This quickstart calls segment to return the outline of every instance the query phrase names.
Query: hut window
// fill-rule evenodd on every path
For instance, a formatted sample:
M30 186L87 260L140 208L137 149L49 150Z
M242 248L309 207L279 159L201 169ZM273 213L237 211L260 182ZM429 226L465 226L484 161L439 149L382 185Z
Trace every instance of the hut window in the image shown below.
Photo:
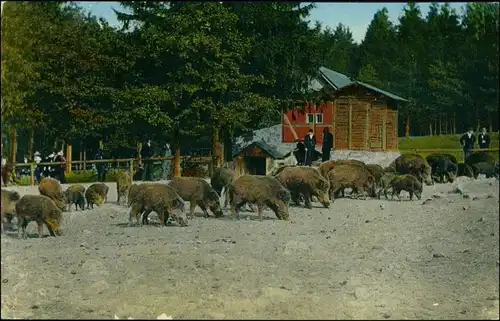
M316 123L323 123L323 114L321 113L316 113Z
M314 115L316 114L309 113L307 114L306 115L306 123L314 123Z

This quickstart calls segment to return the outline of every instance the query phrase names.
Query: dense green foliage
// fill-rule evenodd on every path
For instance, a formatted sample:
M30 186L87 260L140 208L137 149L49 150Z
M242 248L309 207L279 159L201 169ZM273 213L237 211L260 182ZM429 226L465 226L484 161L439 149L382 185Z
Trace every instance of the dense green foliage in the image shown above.
M2 136L9 125L25 131L35 130L35 145L55 139L92 142L103 139L107 150L123 155L135 149L137 141L149 137L158 142L169 141L184 146L209 143L213 134L232 135L279 122L281 113L298 102L317 98L307 90L309 82L321 65L411 99L400 111L400 134L404 134L406 121L409 120L409 134L418 135L462 132L471 125L498 128L499 4L469 3L461 15L445 5L432 4L427 16L423 17L417 4L409 2L396 25L389 21L386 8L376 13L361 44L355 44L348 26L340 25L332 29L309 23L308 18L313 5L290 2L247 3L243 2L122 2L123 12L117 12L122 27L116 28L90 15L72 3L48 1L44 2L7 2L4 6L2 21L2 124Z

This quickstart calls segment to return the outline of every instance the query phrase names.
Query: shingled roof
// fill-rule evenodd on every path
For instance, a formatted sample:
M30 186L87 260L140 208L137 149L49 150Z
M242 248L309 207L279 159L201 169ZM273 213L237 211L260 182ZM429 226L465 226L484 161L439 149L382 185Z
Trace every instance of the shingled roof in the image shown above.
M325 86L329 87L335 91L346 88L352 85L359 85L384 95L391 99L399 101L408 102L408 100L396 95L371 85L363 82L351 80L349 77L341 73L332 70L322 66L319 69L319 73L320 77L311 81L309 85L309 89L316 91L320 91L325 88Z
M286 155L280 152L275 148L270 145L263 140L259 140L261 141L255 141L249 144L233 153L233 158L243 151L251 147L256 145L270 155L272 158L277 159L283 159Z

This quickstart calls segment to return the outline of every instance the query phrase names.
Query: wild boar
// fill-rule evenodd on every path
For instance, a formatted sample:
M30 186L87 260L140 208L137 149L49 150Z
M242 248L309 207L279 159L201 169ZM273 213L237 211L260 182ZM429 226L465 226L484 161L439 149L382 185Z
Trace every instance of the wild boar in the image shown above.
M63 212L66 208L66 202L62 188L58 181L52 178L47 177L42 179L38 187L40 194L48 197L52 199L58 208Z
M496 162L496 160L493 156L488 153L484 151L478 151L480 152L475 152L471 153L464 162L464 163L470 166L481 162L485 162L490 164L494 166Z
M398 173L402 175L405 174L409 174L414 176L421 182L423 182L427 185L433 185L433 182L431 172L431 167L427 162L421 155L415 154L402 154L397 158L386 168L386 172L390 171Z
M85 187L81 185L72 185L68 187L64 193L66 201L66 204L70 205L69 206L69 210L71 210L71 205L74 204L77 211L78 209L78 205L83 211L85 208Z
M220 167L215 170L211 178L211 182L210 183L212 187L218 194L222 196L223 189L225 195L224 208L227 207L228 202L227 189L230 183L236 178L236 174L231 169L225 168Z
M318 169L323 177L328 178L328 174L331 169L337 165L357 165L365 167L367 165L363 162L358 160L330 160L332 161L327 161L320 164L318 168Z
M91 208L92 210L95 203L97 206L101 206L107 199L107 194L109 190L109 188L106 184L102 183L94 183L88 187L85 193L85 197L87 202L87 209Z
M137 225L142 225L147 219L149 214L154 211L158 214L161 224L166 226L169 216L173 216L180 226L187 226L188 223L187 218L184 212L184 200L169 186L165 184L141 184L136 190L136 194L131 200L131 210L129 216L129 226L133 226L132 217L136 218ZM140 220L141 213L144 212L142 220Z
M431 167L431 175L434 179L436 181L440 183L452 182L456 179L457 175L458 167L456 162L456 158L452 155L448 154L440 154L436 153L430 155L426 157L426 160Z
M366 167L370 173L375 179L375 182L377 186L379 186L381 178L384 176L385 172L384 168L381 166L377 164L367 164Z
M117 204L119 205L123 205L127 203L127 199L130 187L132 182L129 174L125 171L121 171L117 174L116 178L117 190Z
M392 188L391 182L398 174L394 172L388 172L384 174L384 176L380 179L379 188L377 194L379 200L381 197L381 193L383 192L387 200L388 198L387 192Z
M20 200L20 196L18 192L2 189L1 190L1 232L4 233L4 228L3 224L7 222L11 223L14 216L16 212L16 203Z
M473 178L475 177L472 167L464 163L460 163L458 164L457 177L463 176Z
M220 196L204 179L193 177L176 177L167 184L174 189L182 198L185 201L190 201L190 215L193 219L196 205L198 205L202 210L206 217L210 217L207 210L207 206L216 217L222 217L223 213L220 204Z
M51 198L43 195L24 195L16 205L16 211L18 222L18 234L19 238L27 238L26 229L29 222L34 221L38 224L38 232L40 239L43 235L43 223L47 226L51 236L60 236L61 234L60 228L62 217L62 211Z
M346 165L337 165L329 172L328 176L330 183L330 192L332 199L339 191L343 191L346 188L352 188L356 194L363 193L365 197L369 195L374 196L375 195L375 179L366 168L354 164Z
M288 204L291 198L290 193L277 179L271 176L247 175L243 175L238 178L229 185L228 192L232 216L239 218L239 211L246 203L257 204L259 218L262 222L262 213L264 206L269 207L275 214L278 219L283 220L288 220L289 216L288 208Z
M412 175L406 174L404 175L398 175L391 180L391 185L393 190L392 193L392 197L393 199L395 194L400 200L400 191L404 190L410 193L410 200L412 200L414 193L420 201L422 195L423 187L422 183L415 177Z
M492 163L484 162L480 162L478 163L477 163L472 166L474 171L474 178L477 178L479 174L483 174L486 175L486 178L497 177L498 177L495 169L495 165L490 164Z
M312 209L311 197L316 196L321 204L326 208L330 206L330 201L328 193L330 186L328 180L323 177L317 169L307 166L296 166L294 167L286 167L275 176L278 181L287 189L290 191L292 200L298 205L300 204L299 196L302 196L305 202L305 207Z

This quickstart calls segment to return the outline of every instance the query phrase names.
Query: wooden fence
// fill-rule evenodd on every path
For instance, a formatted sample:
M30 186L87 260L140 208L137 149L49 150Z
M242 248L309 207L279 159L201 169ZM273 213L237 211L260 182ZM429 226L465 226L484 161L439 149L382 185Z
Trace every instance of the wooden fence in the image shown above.
M139 158L116 159L94 160L78 161L64 162L24 163L19 163L15 164L15 167L30 167L30 184L35 186L35 168L38 166L52 166L66 164L70 163L72 165L66 167L66 174L71 174L73 165L87 164L118 163L128 163L128 168L131 178L135 177L134 176L135 170L134 163L140 163L146 161L151 162L164 161L169 160L173 162L174 160L174 156L170 156L166 157L156 157L150 158L146 160ZM190 162L201 164L209 164L209 172L213 171L212 170L212 166L213 159L211 156L207 157L194 156L181 156L181 161L186 162Z

